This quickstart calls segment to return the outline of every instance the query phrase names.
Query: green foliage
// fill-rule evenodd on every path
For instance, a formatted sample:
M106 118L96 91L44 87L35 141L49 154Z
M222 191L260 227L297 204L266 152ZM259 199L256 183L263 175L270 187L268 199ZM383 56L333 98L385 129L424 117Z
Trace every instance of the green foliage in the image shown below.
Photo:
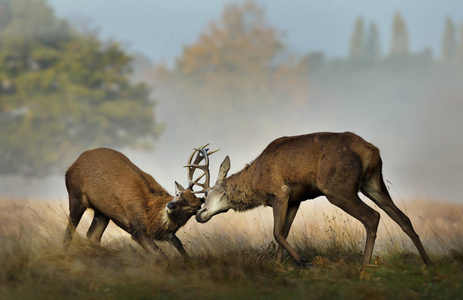
M98 146L120 147L125 146L150 146L158 133L158 128L154 119L154 103L149 100L149 89L143 84L134 85L129 81L131 57L126 54L117 43L103 43L95 36L78 34L64 21L56 18L44 1L34 0L1 0L0 5L0 14L8 17L0 25L0 131L0 174L19 174L29 176L40 176L45 175L61 164L69 164L78 153L85 149Z

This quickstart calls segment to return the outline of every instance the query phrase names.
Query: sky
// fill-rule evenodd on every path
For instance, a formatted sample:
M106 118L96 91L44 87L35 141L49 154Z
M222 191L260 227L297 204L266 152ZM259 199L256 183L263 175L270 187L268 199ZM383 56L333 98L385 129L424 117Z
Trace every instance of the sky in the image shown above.
M395 12L399 11L405 19L409 34L411 51L417 52L429 47L433 49L434 56L440 55L440 41L444 27L446 17L450 15L457 25L463 24L463 11L460 0L391 0L387 1L355 0L288 0L284 1L270 0L255 1L264 7L269 23L276 28L286 33L285 41L293 53L303 55L313 51L323 51L330 57L344 57L348 54L349 38L353 30L355 19L360 16L364 18L365 23L376 22L379 28L382 49L385 53L390 45L392 21ZM130 52L140 52L155 62L162 61L170 65L182 52L183 46L194 43L201 32L205 30L211 21L219 19L224 5L231 3L239 3L243 1L217 0L85 0L47 0L59 16L70 18L91 20L90 27L98 29L102 38L110 38L123 42Z

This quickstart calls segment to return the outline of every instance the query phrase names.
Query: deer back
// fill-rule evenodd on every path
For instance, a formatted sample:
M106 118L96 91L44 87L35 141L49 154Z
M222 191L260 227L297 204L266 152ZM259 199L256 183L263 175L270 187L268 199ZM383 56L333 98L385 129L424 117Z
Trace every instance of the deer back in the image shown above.
M151 176L138 168L123 154L115 150L104 148L99 148L93 150L85 151L66 172L66 186L70 194L81 195L85 205L90 208L95 208L106 215L122 228L127 229L132 221L137 220L140 225L147 224L148 220L147 212L152 211L161 212L165 206L172 198Z
M311 199L322 195L319 184L325 184L318 181L322 173L327 179L340 168L344 169L342 173L346 180L354 180L360 182L361 177L372 171L373 166L377 165L380 158L378 149L358 136L350 132L340 133L323 133L318 133L296 136L284 137L277 139L270 143L254 161L239 172L228 177L222 184L226 185L227 195L233 191L233 197L227 197L229 202L233 202L234 209L245 210L260 205L270 205L273 196L280 196L285 192L281 187L286 186L291 189L291 199L298 201L302 199ZM220 185L217 185L213 192L220 190Z
M379 151L376 147L354 134L348 133L318 133L299 136L283 137L273 141L267 147L248 168L252 170L246 180L253 182L253 188L257 190L263 190L268 191L275 187L281 187L282 184L286 184L308 186L316 186L316 176L321 169L333 170L341 164L346 164L345 170L358 170L359 167L364 168L364 172L369 171L372 150L377 150L379 159Z

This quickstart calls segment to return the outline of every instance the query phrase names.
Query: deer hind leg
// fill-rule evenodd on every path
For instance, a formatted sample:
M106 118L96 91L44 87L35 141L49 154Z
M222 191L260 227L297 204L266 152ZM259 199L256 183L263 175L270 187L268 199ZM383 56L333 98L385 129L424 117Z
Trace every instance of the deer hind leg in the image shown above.
M94 217L86 235L88 239L96 243L100 243L103 234L109 223L109 218L98 210L94 209Z
M283 228L283 237L286 239L288 237L290 229L300 205L300 202L297 202L288 206L286 217ZM281 244L279 244L277 249L276 256L276 262L280 264L282 260L283 248Z
M64 245L64 249L67 250L70 246L73 235L75 234L76 228L80 221L84 213L87 208L86 201L84 201L84 196L81 194L77 195L73 194L69 194L69 210L70 212L68 225L66 229L63 243Z
M413 227L410 220L393 202L387 190L382 177L380 168L377 168L374 174L369 178L364 181L360 189L363 193L390 216L402 229L410 238L419 252L426 265L433 265L432 261L429 257L419 237Z
M367 205L358 197L357 193L353 193L347 197L341 194L335 195L325 194L330 203L340 208L353 217L360 221L364 226L366 230L366 240L364 252L363 264L370 264L380 217L379 213Z

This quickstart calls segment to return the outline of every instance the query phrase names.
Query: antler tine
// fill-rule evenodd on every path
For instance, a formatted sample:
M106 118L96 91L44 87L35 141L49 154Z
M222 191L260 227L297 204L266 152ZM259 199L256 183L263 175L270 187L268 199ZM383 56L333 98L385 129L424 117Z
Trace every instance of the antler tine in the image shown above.
M208 153L208 149L205 147L209 146L209 142L208 144L195 148L189 159L187 165L184 166L187 168L188 181L189 183L188 188L192 189L196 185L202 187L202 191L194 191L194 193L205 193L210 187L209 156L210 155L220 150L220 149L215 150ZM204 173L198 177L193 181L193 175L196 169L201 169ZM199 182L205 175L206 176L204 184ZM204 160L204 164L198 164L203 160ZM195 156L196 153L196 157L192 163L192 161Z
M210 152L208 152L208 154L209 156L219 151L220 150L222 149L218 149Z
M184 167L188 167L187 170L187 175L189 183L189 184L188 188L192 188L194 185L193 178L193 174L195 169L198 165L201 160L205 158L204 157L199 155L201 149L205 148L205 147L210 144L206 144L197 148L193 148L194 150L190 156L188 160L188 164ZM195 160L193 164L192 161L194 156L198 151L198 155L197 155Z
M189 180L189 183L195 185L195 184L199 185L199 180L203 178L205 175L205 173L203 173L203 174L199 176L196 180L192 181L193 180Z
M194 150L198 150L198 152L200 148L201 150L206 148L210 143L209 143L207 144L206 144L197 148L193 148Z

